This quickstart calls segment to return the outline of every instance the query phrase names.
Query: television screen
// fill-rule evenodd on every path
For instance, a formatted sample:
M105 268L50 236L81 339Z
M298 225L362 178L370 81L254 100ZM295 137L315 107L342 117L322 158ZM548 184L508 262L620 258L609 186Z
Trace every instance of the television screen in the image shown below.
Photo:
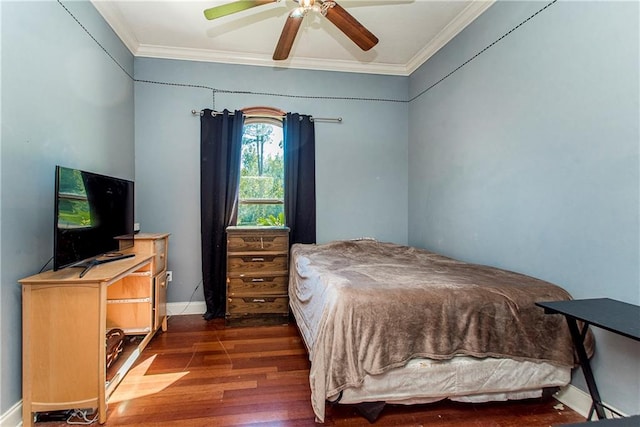
M131 181L60 166L56 166L55 186L54 253L54 270L81 263L106 254L116 255L119 250L133 246L134 224L134 183Z

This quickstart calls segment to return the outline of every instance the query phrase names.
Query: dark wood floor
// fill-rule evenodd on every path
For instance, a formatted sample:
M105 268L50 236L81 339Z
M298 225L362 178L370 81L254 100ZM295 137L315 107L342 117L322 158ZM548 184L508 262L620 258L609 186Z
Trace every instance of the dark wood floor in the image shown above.
M110 399L106 426L274 426L287 427L315 425L308 382L309 363L305 349L295 326L244 328L225 328L223 320L206 322L198 315L170 317L168 332L158 333ZM404 406L387 406L373 426L529 426L550 426L583 421L583 417L551 398L507 403L465 404L442 402L426 405ZM369 426L352 406L339 405L327 408L325 426ZM36 426L53 427L67 425L59 422L40 422Z

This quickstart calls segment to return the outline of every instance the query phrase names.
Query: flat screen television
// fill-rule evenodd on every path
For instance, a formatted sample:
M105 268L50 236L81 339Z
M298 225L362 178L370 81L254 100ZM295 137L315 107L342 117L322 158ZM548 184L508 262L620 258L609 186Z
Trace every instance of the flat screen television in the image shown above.
M81 277L92 267L99 264L133 256L129 254L122 254L121 250L133 246L134 230L134 182L127 180L60 166L56 166L55 180L54 254L52 267L56 270L67 267L84 267Z

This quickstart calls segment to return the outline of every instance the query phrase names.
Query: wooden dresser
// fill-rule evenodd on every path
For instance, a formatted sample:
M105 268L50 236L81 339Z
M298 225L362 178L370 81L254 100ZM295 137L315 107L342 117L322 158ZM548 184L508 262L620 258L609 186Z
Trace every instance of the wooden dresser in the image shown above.
M235 226L227 228L227 282L226 325L231 326L250 326L283 324L288 323L289 312L288 297L289 230L287 227L256 227Z
M168 234L141 234L135 236L134 247L121 250L125 254L132 253L136 256L96 266L79 278L80 269L70 267L42 273L19 280L22 286L23 376L23 427L33 426L34 413L71 409L98 408L98 423L106 423L108 399L130 368L159 329L166 330L166 277ZM106 332L114 328L122 329L128 337L119 359L107 369L106 358Z

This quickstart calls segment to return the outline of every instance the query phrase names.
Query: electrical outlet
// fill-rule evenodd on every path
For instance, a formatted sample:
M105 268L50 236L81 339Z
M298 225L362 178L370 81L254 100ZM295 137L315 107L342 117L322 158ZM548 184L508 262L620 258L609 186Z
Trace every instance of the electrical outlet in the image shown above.
M167 271L166 274L166 278L167 282L171 282L172 280L172 271Z

